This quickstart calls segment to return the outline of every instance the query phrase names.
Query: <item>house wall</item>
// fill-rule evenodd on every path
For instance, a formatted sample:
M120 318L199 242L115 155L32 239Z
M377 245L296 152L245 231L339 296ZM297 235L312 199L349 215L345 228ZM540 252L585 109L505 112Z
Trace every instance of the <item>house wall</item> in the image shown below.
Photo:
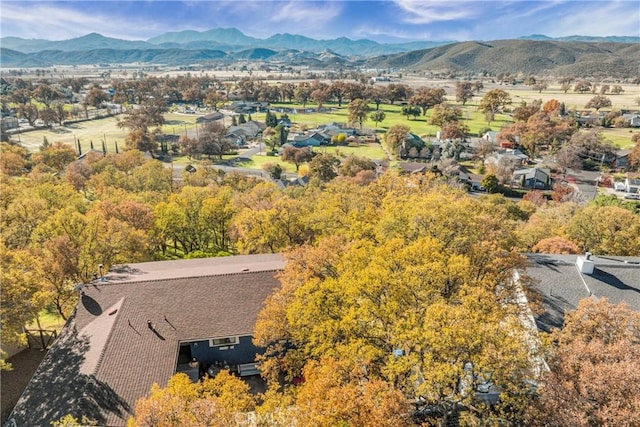
M208 340L199 341L190 343L192 357L196 357L201 364L209 365L215 362L226 362L230 365L235 365L245 363L251 363L255 361L256 354L262 354L265 350L253 345L251 336L239 337L239 342L234 345L218 347L211 347Z

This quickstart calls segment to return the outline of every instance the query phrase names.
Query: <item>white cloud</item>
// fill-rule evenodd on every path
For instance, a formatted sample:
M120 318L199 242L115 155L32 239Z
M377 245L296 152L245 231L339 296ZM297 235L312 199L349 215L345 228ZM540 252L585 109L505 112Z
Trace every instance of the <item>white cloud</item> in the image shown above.
M275 9L275 13L269 18L273 22L281 22L304 23L310 27L319 27L325 25L340 15L342 8L341 4L337 2L325 2L321 3L300 1L290 1L283 4L278 3Z
M572 3L573 7L555 18L553 24L547 26L549 34L555 36L583 35L598 36L623 35L630 36L640 36L640 9L637 2L624 1L610 2L599 2Z
M355 36L365 38L381 39L386 38L396 40L382 40L386 43L391 43L395 42L400 43L412 41L465 41L472 38L470 32L465 28L460 28L444 31L437 31L437 32L417 30L403 30L395 28L391 29L378 27L364 26L353 30Z
M135 39L147 38L149 33L162 29L156 23L142 21L139 17L124 18L120 16L91 13L85 13L81 11L52 4L14 3L3 2L0 16L3 36L8 34L31 38L42 38L52 40L62 40L80 36L93 32L97 32L103 35L113 37Z
M411 0L394 0L394 3L406 14L404 21L411 24L428 24L436 22L451 21L470 18L476 16L477 12L474 7L474 3L470 2L465 2L443 1L439 0L433 1Z

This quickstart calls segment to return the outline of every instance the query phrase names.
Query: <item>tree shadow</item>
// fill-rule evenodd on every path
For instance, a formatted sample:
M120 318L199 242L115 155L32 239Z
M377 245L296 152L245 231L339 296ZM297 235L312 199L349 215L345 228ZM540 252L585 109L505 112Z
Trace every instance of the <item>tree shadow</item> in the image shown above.
M47 354L17 404L8 421L8 425L46 425L63 417L69 413L79 420L84 416L94 421L99 425L107 425L107 416L113 414L122 419L124 424L133 411L129 404L108 385L92 376L82 373L81 369L89 348L88 337L78 337L74 326L68 325Z
M640 289L635 288L627 284L614 275L598 268L596 268L591 276L601 282L614 287L621 290L626 291L631 291L635 292L640 293Z

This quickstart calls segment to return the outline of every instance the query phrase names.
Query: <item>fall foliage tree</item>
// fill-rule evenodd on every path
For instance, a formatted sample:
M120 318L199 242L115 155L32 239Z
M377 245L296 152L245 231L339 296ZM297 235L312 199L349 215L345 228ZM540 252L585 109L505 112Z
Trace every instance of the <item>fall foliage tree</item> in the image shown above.
M632 255L640 253L640 222L637 214L618 206L602 206L590 205L579 211L569 221L567 225L567 236L578 245L582 251L590 251L594 253L606 255Z
M511 103L511 98L509 94L505 91L501 89L493 89L485 94L481 101L479 106L479 110L488 115L489 120L486 121L491 122L496 113L498 113L503 108L507 105Z
M369 110L370 110L367 100L361 99L354 99L349 103L348 108L348 117L349 123L355 124L359 124L359 127L362 128L363 122L367 119Z
M499 205L488 204L476 209L487 213L473 220L475 225L462 225L468 217L461 213L471 208L474 201L433 190L426 199L392 190L393 197L385 197L375 229L376 240L362 239L339 245L333 237L314 248L302 248L288 263L282 278L282 289L271 298L259 318L254 337L259 345L273 345L270 355L282 354L281 339L288 339L292 345L278 365L287 367L285 375L300 375L305 361L318 360L323 356L337 358L370 380L383 380L393 384L406 393L423 396L428 404L443 405L453 412L457 402L471 402L474 394L457 386L467 376L468 361L480 372L492 372L495 379L517 396L521 387L522 368L528 363L516 333L517 323L498 302L508 294L508 290L496 288L502 267L518 259L500 250L502 257L494 258L484 252L496 250L504 243L492 230L506 213ZM497 240L484 243L477 237L495 235ZM435 200L447 196L447 203L434 205ZM401 349L403 357L392 357L394 349ZM478 232L475 239L462 230ZM447 328L452 322L465 327ZM474 341L478 346L470 346L471 336Z
M611 107L612 104L610 99L608 97L601 95L597 95L595 96L589 100L585 106L585 108L593 108L597 111L602 108Z
M554 338L557 344L551 351L549 362L549 371L544 377L527 424L535 426L604 426L635 425L640 423L640 399L635 392L640 384L640 316L623 303L615 305L604 299L584 298L576 310L566 315L564 329L554 332Z
M139 398L135 405L135 416L128 420L127 427L186 426L184 425L221 427L225 426L236 425L236 414L253 410L255 406L255 401L249 393L249 385L226 371L221 371L216 377L193 383L186 374L179 373L170 378L166 388L161 388L157 383L152 386L148 397Z
M550 254L577 254L581 252L577 245L571 241L564 238L557 236L553 236L555 237L546 238L539 241L532 249L535 252Z
M469 81L457 81L456 84L456 100L464 105L465 105L467 101L471 100L473 98L474 92L473 84Z
M409 100L409 105L420 107L422 110L422 114L426 115L428 109L432 108L437 105L443 103L446 99L445 100L446 91L441 88L431 88L423 87L418 89L418 90Z
M299 166L303 163L311 161L313 156L309 148L306 147L302 148L298 148L291 146L287 146L283 151L281 156L283 161L291 163L295 165L297 171L299 170Z
M407 414L409 410L406 398L388 383L377 379L366 381L361 380L362 373L355 372L344 362L326 357L317 362L312 360L304 368L304 381L297 392L294 407L288 412L292 417L291 422L297 425L328 427L339 425L349 425L365 427L399 427L412 425Z

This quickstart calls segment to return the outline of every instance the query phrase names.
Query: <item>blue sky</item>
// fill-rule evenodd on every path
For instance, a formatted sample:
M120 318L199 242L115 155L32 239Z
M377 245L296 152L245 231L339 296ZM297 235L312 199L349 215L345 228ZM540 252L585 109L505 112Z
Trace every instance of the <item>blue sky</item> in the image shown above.
M276 33L299 34L318 39L326 39L344 36L354 39L366 38L382 42L398 42L418 40L494 40L534 34L543 34L554 37L573 35L605 36L612 35L640 36L640 3L636 0L606 1L518 1L451 1L401 0L370 1L348 0L322 1L218 0L166 1L94 1L88 0L72 2L48 1L2 1L0 3L0 35L59 40L81 36L91 32L97 32L106 36L134 40L144 40L168 31L178 31L186 29L201 31L219 27L236 27L249 36L265 38Z

